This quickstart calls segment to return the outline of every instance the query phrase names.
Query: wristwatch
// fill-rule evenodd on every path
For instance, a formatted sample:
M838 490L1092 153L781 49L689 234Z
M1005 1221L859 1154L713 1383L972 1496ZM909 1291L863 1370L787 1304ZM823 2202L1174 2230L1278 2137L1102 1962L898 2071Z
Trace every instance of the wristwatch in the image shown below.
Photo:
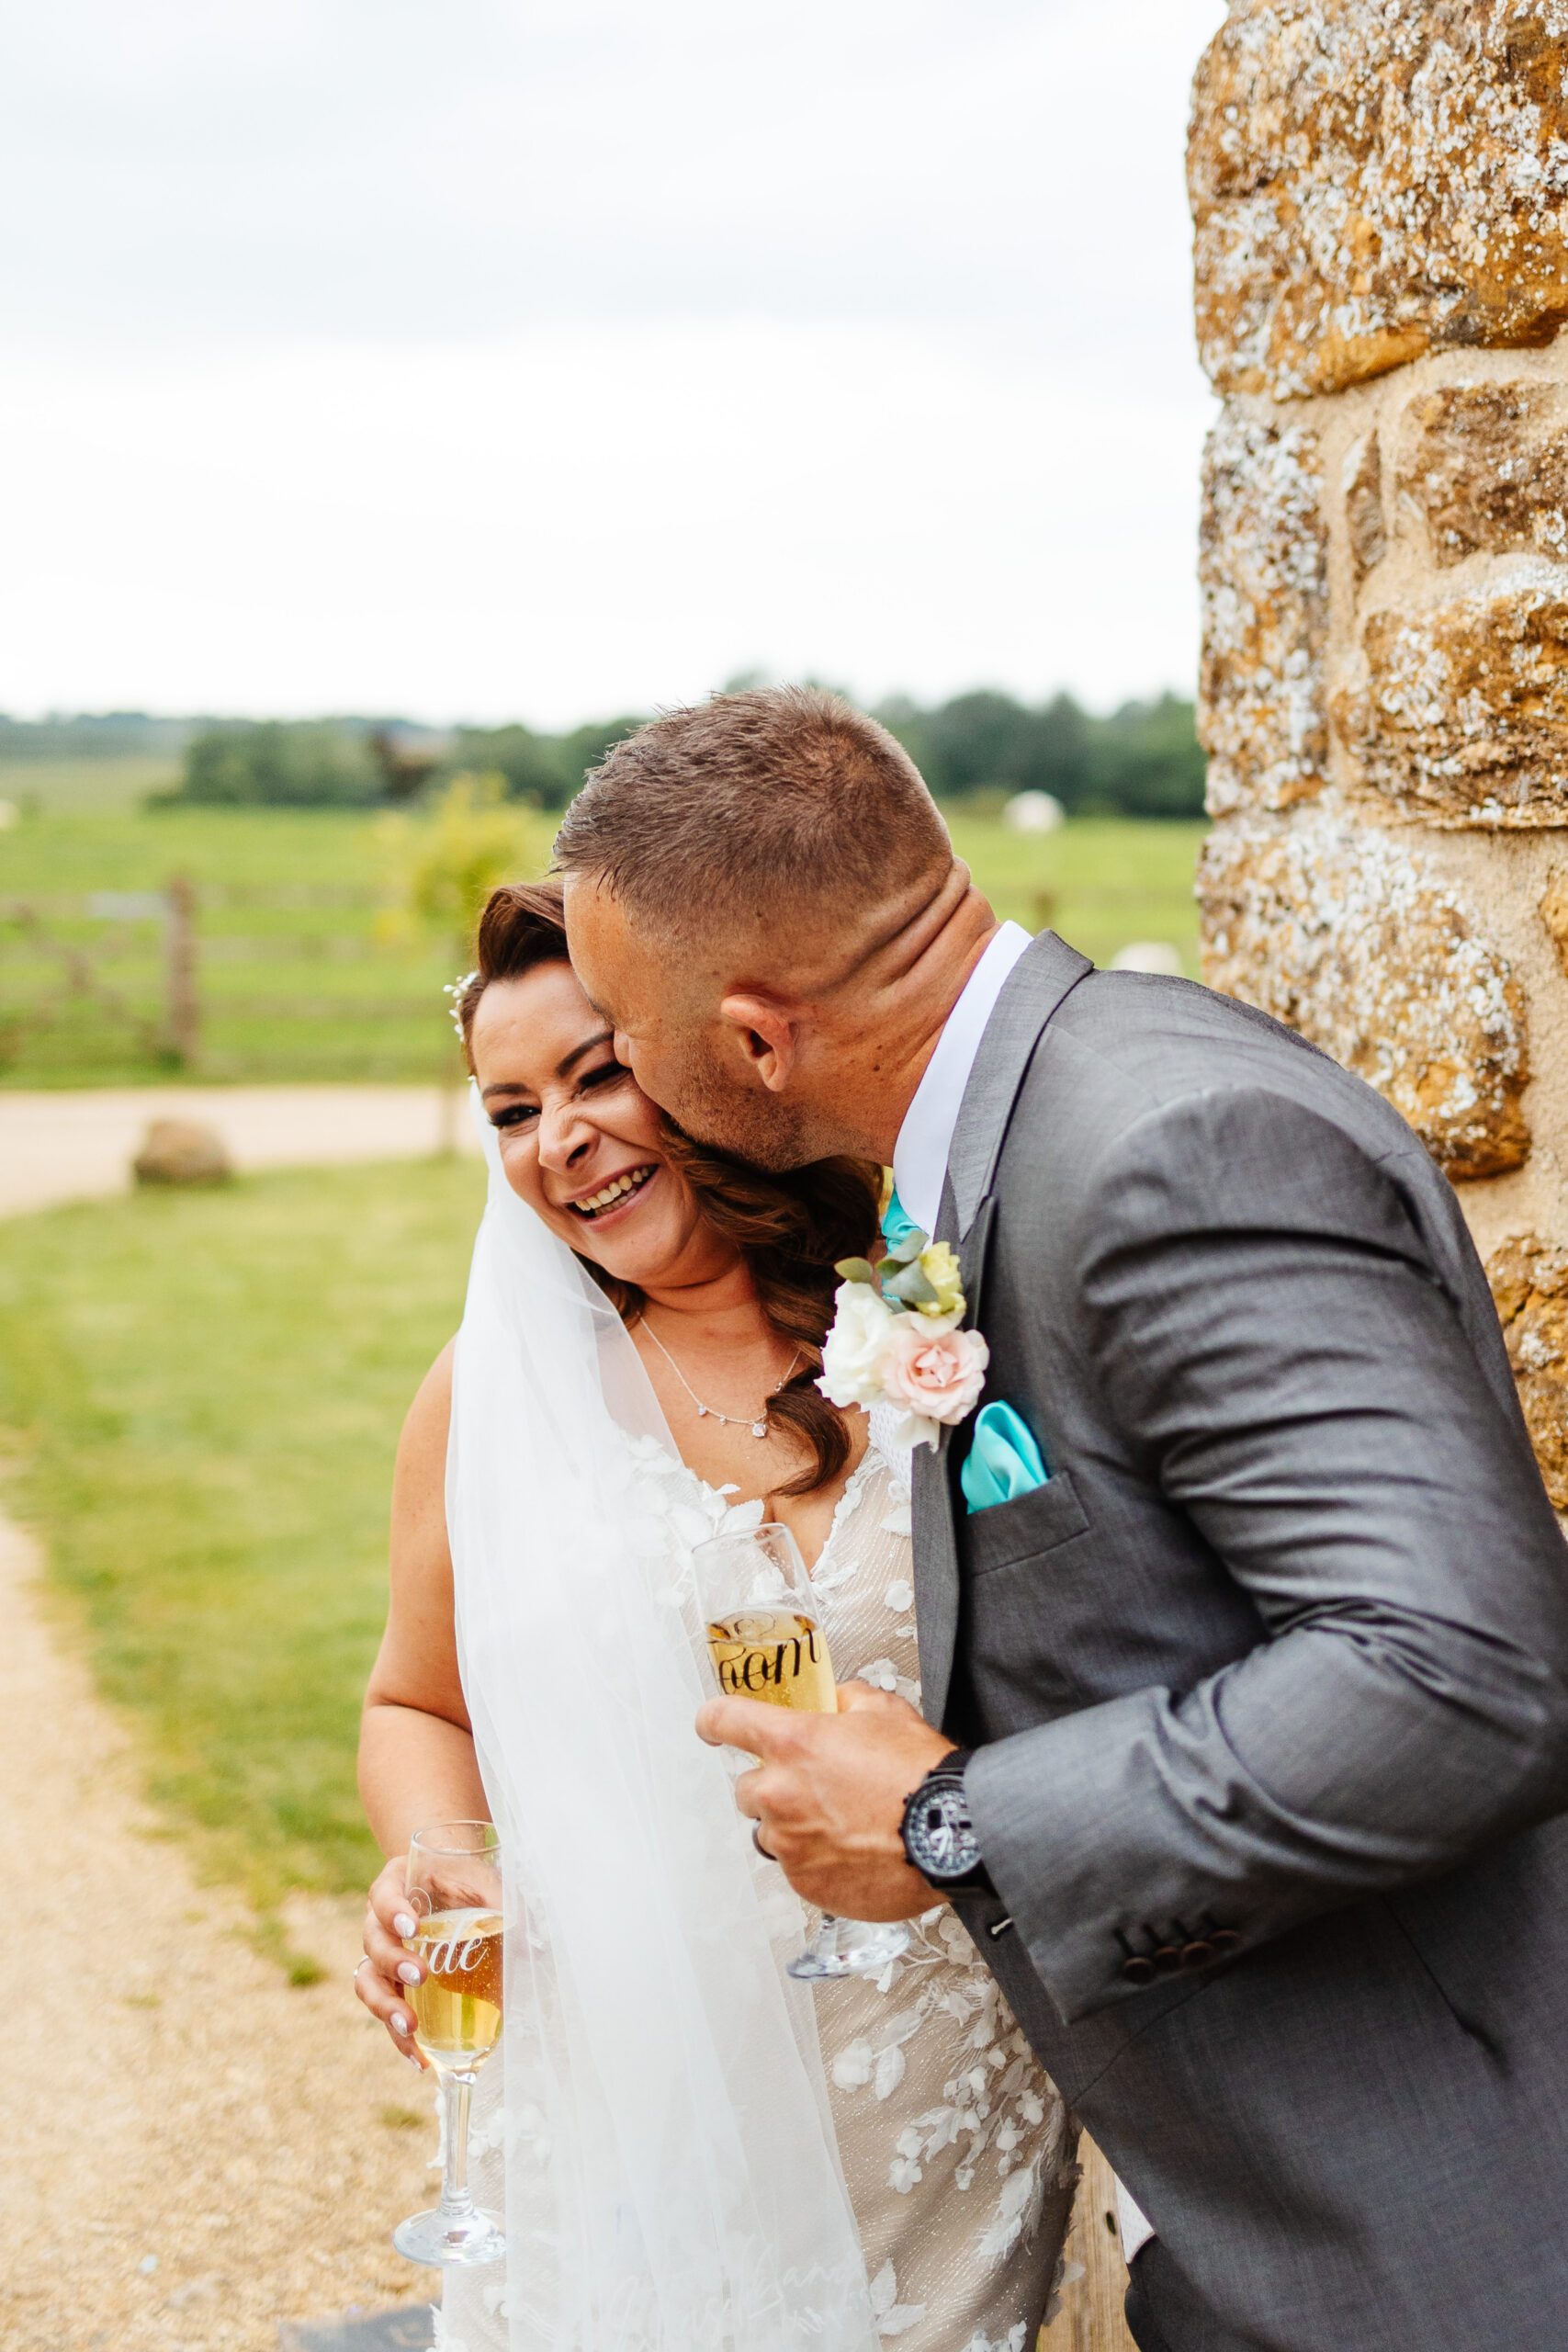
M969 1891L996 1893L981 1856L978 1839L973 1826L964 1784L964 1772L973 1751L957 1747L944 1756L906 1801L899 1832L909 1865L942 1892Z

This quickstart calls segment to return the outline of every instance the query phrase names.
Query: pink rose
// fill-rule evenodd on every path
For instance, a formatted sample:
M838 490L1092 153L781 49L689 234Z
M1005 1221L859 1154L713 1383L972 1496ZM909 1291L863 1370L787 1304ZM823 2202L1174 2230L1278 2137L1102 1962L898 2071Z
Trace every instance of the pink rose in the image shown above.
M900 1317L886 1345L881 1369L885 1400L915 1415L947 1425L956 1424L974 1409L982 1389L989 1352L986 1340L976 1331L956 1329L932 1335L916 1317Z

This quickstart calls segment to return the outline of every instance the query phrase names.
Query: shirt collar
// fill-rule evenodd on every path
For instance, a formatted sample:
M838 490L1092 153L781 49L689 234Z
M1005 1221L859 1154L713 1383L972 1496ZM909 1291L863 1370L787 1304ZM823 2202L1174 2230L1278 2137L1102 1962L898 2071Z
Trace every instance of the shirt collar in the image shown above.
M1031 935L1018 923L1004 922L976 966L951 1012L902 1124L895 1147L893 1165L897 1196L910 1217L931 1237L936 1230L950 1148L964 1091L986 1029L1006 979L1031 944Z

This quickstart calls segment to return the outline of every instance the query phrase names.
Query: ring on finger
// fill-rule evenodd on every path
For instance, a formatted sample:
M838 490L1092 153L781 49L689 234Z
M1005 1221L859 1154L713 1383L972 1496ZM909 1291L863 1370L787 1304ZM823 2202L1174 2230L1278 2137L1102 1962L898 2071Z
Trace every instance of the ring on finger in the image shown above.
M751 1841L757 1853L770 1861L777 1861L777 1857L762 1844L761 1835L761 1821L752 1824Z
M351 1973L352 1979L356 1980L361 1970L367 1964L371 1964L370 1956L367 1953L358 1962Z

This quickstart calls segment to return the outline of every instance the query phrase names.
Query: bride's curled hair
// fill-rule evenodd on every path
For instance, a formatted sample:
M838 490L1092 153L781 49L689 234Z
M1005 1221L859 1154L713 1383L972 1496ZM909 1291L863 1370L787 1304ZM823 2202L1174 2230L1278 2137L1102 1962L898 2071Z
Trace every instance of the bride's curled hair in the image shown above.
M836 1261L868 1253L876 1232L882 1171L872 1162L840 1157L782 1173L763 1171L688 1136L666 1116L662 1138L668 1158L697 1194L712 1225L734 1244L748 1266L768 1324L800 1354L799 1369L768 1401L767 1420L802 1439L813 1457L807 1469L778 1492L807 1493L835 1478L847 1461L851 1442L843 1416L815 1387L837 1284ZM456 1001L467 1053L474 1012L488 984L518 978L541 965L569 961L560 879L551 877L534 885L504 885L491 892L479 926L477 967ZM642 1294L578 1252L582 1263L630 1326L641 1314Z

